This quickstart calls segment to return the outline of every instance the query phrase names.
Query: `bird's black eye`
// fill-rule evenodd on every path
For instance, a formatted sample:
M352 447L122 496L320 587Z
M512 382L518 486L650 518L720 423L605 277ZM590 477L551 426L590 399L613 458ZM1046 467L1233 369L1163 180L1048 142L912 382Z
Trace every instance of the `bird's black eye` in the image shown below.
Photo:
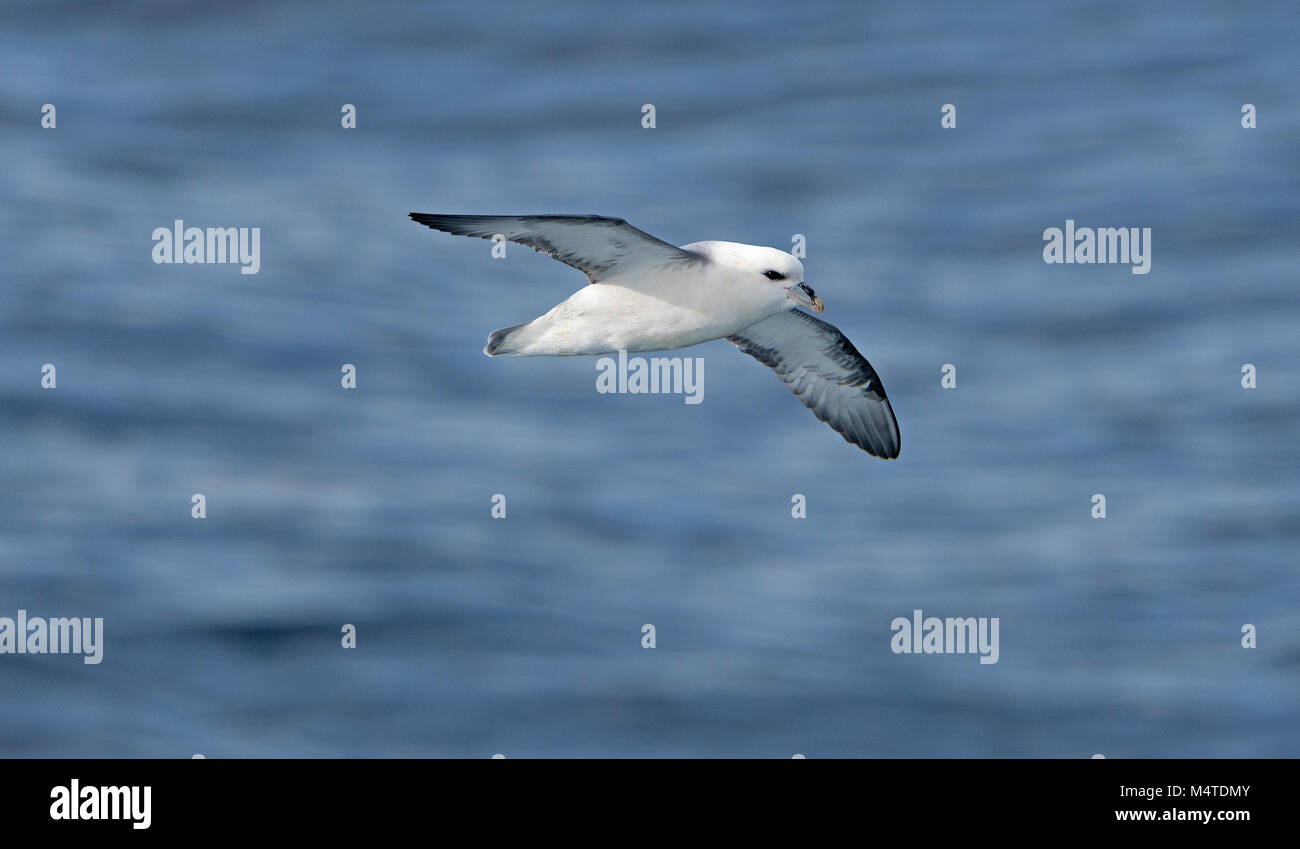
M764 276L771 280L782 280L786 279L786 275L780 272L773 270L768 270L764 272Z

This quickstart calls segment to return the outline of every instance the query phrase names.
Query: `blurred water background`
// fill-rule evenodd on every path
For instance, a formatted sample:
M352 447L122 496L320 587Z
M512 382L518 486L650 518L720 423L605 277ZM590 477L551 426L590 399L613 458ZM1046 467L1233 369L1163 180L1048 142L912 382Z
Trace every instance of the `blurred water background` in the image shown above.
M103 616L105 658L0 655L0 755L303 756L425 755L1084 756L1300 755L1300 490L1297 486L1298 17L1293 3L762 3L736 4L8 3L0 17L0 616ZM405 219L409 211L614 214L675 244L717 238L789 248L794 233L807 236L806 274L838 324L880 371L902 425L902 459L874 461L815 420L769 371L720 341L684 353L705 359L705 399L597 394L592 358L490 360L480 353L488 332L538 316L584 283L581 274L516 245L495 262L488 243L434 233ZM927 615L1000 617L1000 661L892 654L890 621L919 607ZM1153 263L1145 277L1121 265L1045 265L1042 232L1071 218L1081 226L1152 227ZM180 218L188 225L261 227L261 267L153 264L151 232ZM357 365L358 389L340 389L341 364ZM57 390L40 389L41 364L57 365ZM508 519L489 518L492 494L507 495ZM942 364L957 365L958 389L940 389ZM191 494L206 494L208 519L191 519ZM1242 364L1258 367L1258 389L1240 388ZM942 104L957 105L957 129L940 129ZM342 624L358 626L358 648L340 648ZM1241 104L1257 106L1258 129L1240 127ZM357 129L340 128L341 104L357 106ZM42 104L57 105L57 129L40 128ZM790 518L792 494L806 495L808 519ZM1107 495L1106 520L1090 517L1092 494ZM1243 624L1258 627L1258 649L1241 648ZM657 649L640 647L644 623L657 626ZM656 128L641 128L642 104L656 105Z

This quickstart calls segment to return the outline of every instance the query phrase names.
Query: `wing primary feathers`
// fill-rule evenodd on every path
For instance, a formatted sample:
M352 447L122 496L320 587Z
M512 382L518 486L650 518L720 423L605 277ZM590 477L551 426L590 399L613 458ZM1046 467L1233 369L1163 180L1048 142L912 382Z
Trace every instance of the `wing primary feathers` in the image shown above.
M774 370L805 406L846 440L874 456L886 459L898 458L901 448L901 439L896 419L878 374L845 336L832 325L797 309L786 311L726 338L743 351Z
M540 252L584 272L592 283L630 269L640 269L677 262L701 262L699 256L669 244L631 226L624 219L591 215L448 215L411 212L408 216L417 223L452 234L488 239L498 236Z

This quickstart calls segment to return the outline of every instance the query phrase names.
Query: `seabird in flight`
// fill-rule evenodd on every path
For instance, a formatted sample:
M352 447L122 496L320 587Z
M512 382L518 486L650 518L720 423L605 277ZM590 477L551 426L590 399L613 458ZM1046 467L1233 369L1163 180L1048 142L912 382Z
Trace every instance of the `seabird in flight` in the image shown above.
M491 332L484 352L490 356L569 356L669 350L723 338L771 368L814 414L850 442L878 458L898 458L901 440L897 422L877 372L837 328L797 308L803 305L821 314L825 304L803 280L803 266L795 256L773 248L720 241L700 241L678 248L641 231L620 218L558 215L449 215L409 213L414 221L451 234L491 239L498 235L546 254L585 273L590 284L531 322Z

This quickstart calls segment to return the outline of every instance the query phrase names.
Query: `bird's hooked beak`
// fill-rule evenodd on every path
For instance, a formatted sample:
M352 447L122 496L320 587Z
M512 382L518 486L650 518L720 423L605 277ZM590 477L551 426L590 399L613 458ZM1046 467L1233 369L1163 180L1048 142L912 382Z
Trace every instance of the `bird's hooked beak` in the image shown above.
M801 283L787 288L788 298L803 306L812 308L815 312L820 313L824 311L825 305L821 298L817 297L813 289L804 283Z

